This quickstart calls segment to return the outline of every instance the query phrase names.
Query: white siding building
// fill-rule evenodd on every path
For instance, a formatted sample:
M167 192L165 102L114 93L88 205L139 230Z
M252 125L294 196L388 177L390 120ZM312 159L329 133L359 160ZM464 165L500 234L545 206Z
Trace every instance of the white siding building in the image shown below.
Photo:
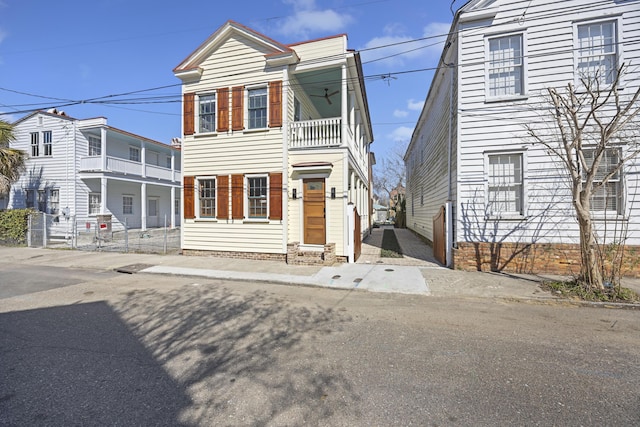
M602 0L471 0L457 11L424 107L405 156L407 171L407 223L409 228L443 248L442 261L455 268L530 272L535 271L577 272L580 263L575 257L579 237L567 171L543 145L532 144L525 131L526 124L538 130L553 126L544 110L551 106L542 99L549 87L566 88L568 83L579 84L580 76L598 70L606 87L622 63L630 65L622 80L621 98L629 99L640 83L640 1ZM628 226L627 244L631 250L640 245L639 165L636 159L600 194L593 198L592 207L600 231L606 223L618 229ZM434 232L434 218L443 206L446 214L442 233ZM622 143L611 156L623 155L627 147Z
M347 49L346 34L289 45L284 45L233 21L228 21L174 69L175 75L183 81L183 104L184 221L182 228L182 245L184 253L200 253L282 260L294 263L331 263L337 260L355 260L363 235L371 225L369 188L371 128L359 54Z
M181 181L180 152L179 148L148 139L107 125L106 118L75 119L53 109L49 112L35 112L13 123L16 141L10 145L27 153L26 171L12 187L8 198L0 208L32 208L55 216L52 233L65 234L71 230L73 218L80 224L94 223L98 215L111 215L113 229L124 227L144 229L163 226L166 218L167 226L174 227L180 225L180 195Z

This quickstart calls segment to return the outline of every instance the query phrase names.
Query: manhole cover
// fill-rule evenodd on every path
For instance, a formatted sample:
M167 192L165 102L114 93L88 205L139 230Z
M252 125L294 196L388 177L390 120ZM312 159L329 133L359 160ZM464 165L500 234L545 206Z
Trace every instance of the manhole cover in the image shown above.
M354 278L354 283L360 283L362 280L362 278L356 278L355 280Z
M120 267L114 269L116 272L130 274L136 273L145 269L154 266L149 264L143 264L139 263L137 264L133 264Z
M394 270L395 269L388 268L383 271L389 272L393 272Z

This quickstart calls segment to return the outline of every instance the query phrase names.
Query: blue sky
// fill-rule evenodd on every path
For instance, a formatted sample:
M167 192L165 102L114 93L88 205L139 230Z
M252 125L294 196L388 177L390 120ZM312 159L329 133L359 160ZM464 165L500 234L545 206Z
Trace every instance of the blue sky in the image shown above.
M408 41L447 33L452 17L449 0L315 0L205 1L164 2L144 0L61 0L54 2L39 0L0 0L0 112L5 120L13 121L25 115L20 111L62 105L87 100L163 86L171 86L160 90L141 92L135 95L149 103L149 97L159 97L153 103L118 105L87 103L59 107L75 118L106 116L110 125L166 143L180 135L180 102L175 102L180 91L179 82L171 70L227 20L232 19L285 44L343 33L348 34L349 48L361 51L375 141L372 147L377 157L383 157L397 144L409 140L433 75L432 71L414 71L436 67L444 38L429 38L416 42ZM458 0L454 7L459 7L465 2ZM387 48L377 47L401 43Z

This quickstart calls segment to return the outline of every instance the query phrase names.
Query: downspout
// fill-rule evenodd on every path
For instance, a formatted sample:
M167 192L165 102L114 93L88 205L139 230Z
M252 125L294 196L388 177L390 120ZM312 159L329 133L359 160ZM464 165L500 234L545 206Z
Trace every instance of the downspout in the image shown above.
M288 155L289 129L289 119L288 98L290 85L289 80L288 65L283 70L283 83L282 98L283 118L282 138L283 147L282 166L283 170L282 189L284 203L282 209L283 232L282 233L282 250L286 255L288 252L288 226L289 228L288 213L289 198L288 187L289 179L288 168L289 162Z

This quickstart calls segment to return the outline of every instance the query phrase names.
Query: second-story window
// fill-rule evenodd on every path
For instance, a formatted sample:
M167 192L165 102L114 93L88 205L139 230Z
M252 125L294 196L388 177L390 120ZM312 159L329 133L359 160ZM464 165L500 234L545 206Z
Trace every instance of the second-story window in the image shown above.
M140 162L140 149L136 147L129 147L129 160L136 162Z
M267 128L267 88L248 89L248 128L251 129Z
M88 141L88 155L91 156L100 156L101 154L101 140L98 138L89 136Z
M524 69L523 38L523 34L516 34L507 36L488 39L488 74L487 79L488 91L487 93L489 97L504 97L524 95Z
M43 134L43 146L44 156L52 156L52 131L44 131Z
M592 79L596 78L601 84L612 84L615 79L617 70L617 51L616 26L614 21L602 22L585 24L577 26L577 74L578 79Z
M203 133L208 132L214 132L216 129L216 98L215 94L211 94L207 95L203 95L199 96L199 132Z
M34 132L32 133L31 134L31 157L38 157L39 155L39 134L38 132Z

